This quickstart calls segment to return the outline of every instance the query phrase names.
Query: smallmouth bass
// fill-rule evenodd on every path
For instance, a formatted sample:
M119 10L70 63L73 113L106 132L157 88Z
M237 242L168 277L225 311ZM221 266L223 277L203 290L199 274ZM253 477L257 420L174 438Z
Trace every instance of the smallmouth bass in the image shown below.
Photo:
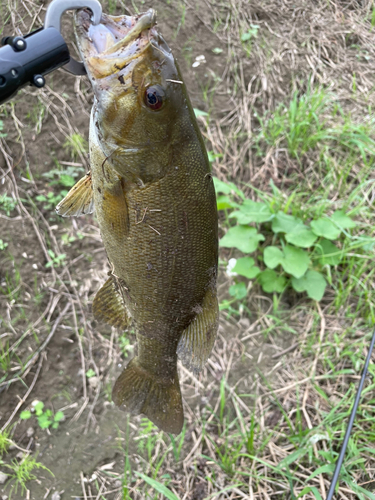
M162 430L176 434L181 431L183 423L183 408L177 369L177 359L196 374L202 369L213 347L218 325L218 307L216 285L218 258L218 227L215 192L206 151L179 69L170 49L156 28L156 12L152 9L138 16L111 16L103 14L100 25L92 26L89 12L84 10L77 12L75 24L77 42L94 92L94 100L90 124L90 158L91 172L78 182L56 208L61 216L76 216L95 211L111 269L108 280L97 293L93 303L93 314L96 319L124 329L131 324L135 325L138 351L117 380L113 389L113 400L120 408L133 414L144 414Z

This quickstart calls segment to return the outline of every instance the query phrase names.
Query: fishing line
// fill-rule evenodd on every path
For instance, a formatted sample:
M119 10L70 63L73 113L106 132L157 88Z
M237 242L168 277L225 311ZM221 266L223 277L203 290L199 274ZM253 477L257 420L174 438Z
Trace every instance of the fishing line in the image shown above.
M374 331L371 342L369 350L363 370L360 382L358 387L356 396L349 420L344 439L340 453L337 461L329 490L327 495L326 500L332 500L335 489L337 483L347 447L351 433L357 410L359 405L360 399L364 384L367 374L372 352L374 347L375 341L375 328Z

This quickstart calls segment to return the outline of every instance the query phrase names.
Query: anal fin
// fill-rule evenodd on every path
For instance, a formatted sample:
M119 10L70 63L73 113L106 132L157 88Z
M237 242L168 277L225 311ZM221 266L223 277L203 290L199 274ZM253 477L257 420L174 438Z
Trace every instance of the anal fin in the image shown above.
M104 322L112 326L124 329L128 327L131 322L126 309L124 300L125 286L119 279L112 275L104 284L97 293L93 302L93 314L96 320Z
M89 172L73 186L66 196L56 207L56 211L59 215L64 217L73 216L78 216L86 214L91 214L94 210L94 203L91 173Z
M178 344L177 351L177 355L185 367L197 374L202 370L210 354L215 342L218 325L219 310L217 296L215 292L209 287L205 295L202 305L197 307L199 311L188 327L183 332Z

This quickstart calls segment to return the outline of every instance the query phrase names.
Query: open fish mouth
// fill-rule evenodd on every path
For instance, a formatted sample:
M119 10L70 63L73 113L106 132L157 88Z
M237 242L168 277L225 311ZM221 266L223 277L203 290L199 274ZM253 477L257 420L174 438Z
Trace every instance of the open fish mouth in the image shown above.
M157 37L156 24L156 13L152 8L145 13L135 16L110 16L102 13L101 22L95 26L91 22L91 15L89 11L85 10L78 11L75 18L75 27L78 47L90 78L104 78L120 71L134 59L138 58L150 44L153 38Z

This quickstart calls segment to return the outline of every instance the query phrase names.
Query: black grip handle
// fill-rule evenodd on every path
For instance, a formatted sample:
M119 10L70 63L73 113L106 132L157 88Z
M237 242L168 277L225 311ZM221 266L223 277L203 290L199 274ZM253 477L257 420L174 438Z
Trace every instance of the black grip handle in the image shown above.
M43 76L64 65L70 60L69 50L60 32L55 27L50 27L46 29L42 28L29 34L24 37L8 37L3 39L2 43L4 44L0 49L0 104L8 100L17 93L20 88L30 84L40 87L44 86L44 80Z

